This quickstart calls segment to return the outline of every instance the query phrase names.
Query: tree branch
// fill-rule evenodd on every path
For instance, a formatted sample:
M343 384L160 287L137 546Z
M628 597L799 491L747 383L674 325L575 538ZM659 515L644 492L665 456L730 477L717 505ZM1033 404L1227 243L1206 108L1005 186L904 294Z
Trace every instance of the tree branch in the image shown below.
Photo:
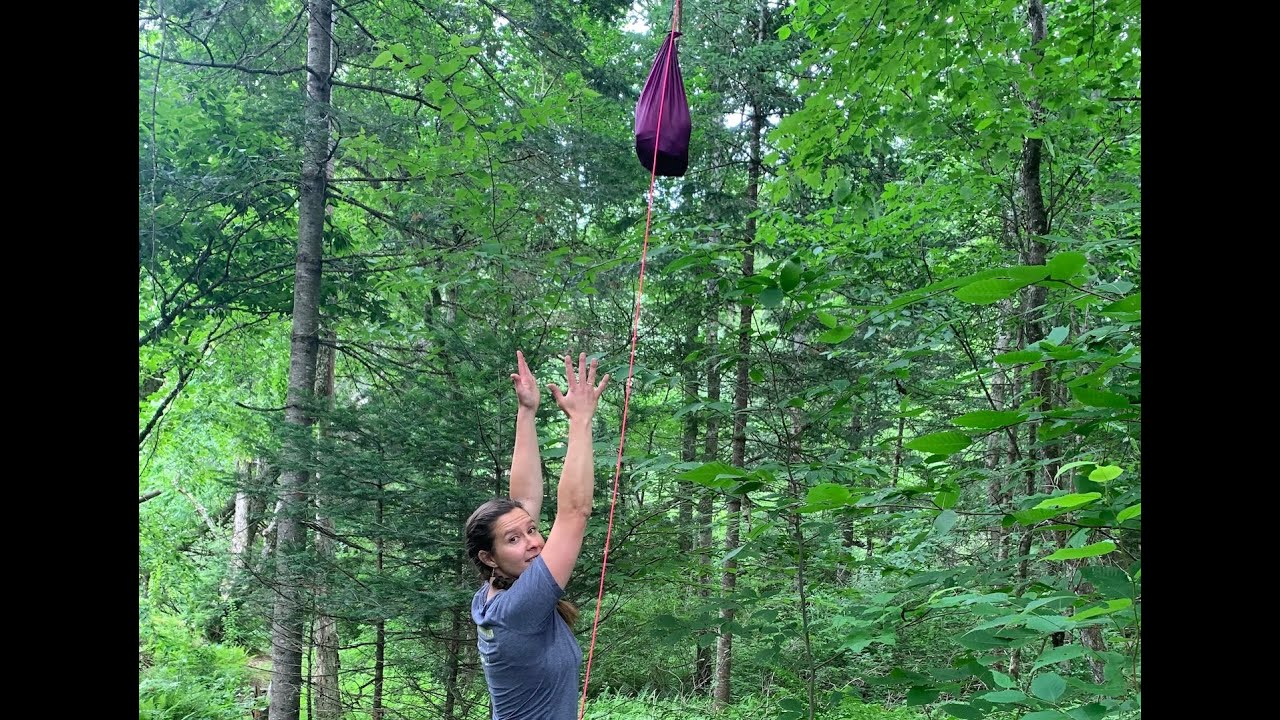
M141 55L166 62L190 66L235 70L252 74L259 74L281 76L304 70L302 66L276 70L246 67L241 65L232 63L204 62L199 62L167 57L156 55L140 49L139 51Z

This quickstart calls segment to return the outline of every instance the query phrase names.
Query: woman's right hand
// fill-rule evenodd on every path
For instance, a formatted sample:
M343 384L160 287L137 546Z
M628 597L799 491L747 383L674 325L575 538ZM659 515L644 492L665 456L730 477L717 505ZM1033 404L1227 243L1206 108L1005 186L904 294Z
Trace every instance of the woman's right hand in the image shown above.
M557 404L571 420L590 420L595 413L599 397L607 386L610 376L606 373L597 387L595 383L598 361L593 359L588 367L585 353L580 353L578 369L575 374L570 355L564 355L567 391L563 393L557 385L551 382L548 386Z
M536 411L540 401L540 393L536 380L528 367L522 351L517 350L517 357L518 365L517 372L510 375L517 396L519 408Z

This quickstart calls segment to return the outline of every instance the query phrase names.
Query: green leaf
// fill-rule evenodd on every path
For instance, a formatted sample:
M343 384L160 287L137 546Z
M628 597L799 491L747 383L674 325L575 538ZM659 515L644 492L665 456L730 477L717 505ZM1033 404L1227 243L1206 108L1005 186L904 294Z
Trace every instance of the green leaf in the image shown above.
M940 492L935 495L935 501L938 506L943 509L947 509L952 507L957 503L960 494L958 490L956 491L946 491Z
M995 357L996 362L1002 364L1018 364L1038 361L1044 357L1043 352L1036 350L1022 350L1002 354Z
M696 265L703 265L707 263L708 259L705 255L697 254L692 254L676 259L664 268L667 273L673 273L684 268Z
M775 308L780 305L784 298L784 294L782 289L776 286L770 286L760 293L759 297L762 305L766 308Z
M1049 615L1033 614L1026 617L1025 624L1028 629L1043 634L1070 631L1074 626L1074 620L1060 615Z
M1141 515L1141 503L1138 503L1120 512L1117 516L1117 522L1123 522Z
M1016 280L998 279L985 279L973 282L960 288L953 293L958 300L973 304L989 304L997 302L1010 296L1027 284Z
M999 635L990 630L974 630L955 637L957 643L969 649L983 652L996 648L1008 648L1015 642L1006 636L1010 634L1010 630L1006 629L998 631Z
M1108 709L1105 705L1095 702L1068 711L1068 716L1074 720L1101 720L1106 716Z
M1071 720L1069 716L1057 710L1039 710L1022 715L1020 720Z
M1095 465L1095 461L1074 461L1060 466L1058 471L1054 475L1055 479L1060 476L1069 469L1086 465Z
M782 291L789 292L799 285L801 280L802 268L797 262L790 260L782 265L779 280Z
M829 344L838 344L844 341L854 333L855 327L849 326L847 327L836 327L829 330L820 335L816 341Z
M996 118L991 116L987 116L989 117L984 118L977 123L975 127L975 131L980 132L994 123Z
M1128 598L1119 598L1121 599L1108 600L1106 604L1089 608L1073 615L1071 619L1077 621L1120 611L1128 608L1132 606L1132 600Z
M1106 313L1115 313L1138 312L1141 310L1141 293L1139 292L1107 305L1102 308L1101 312Z
M958 426L977 429L994 429L1016 424L1025 421L1028 416L1024 413L1016 411L1002 411L983 410L968 413L953 419L952 423Z
M1012 517L1025 526L1029 526L1064 513L1067 511L1059 509L1030 509L1011 512Z
M1055 345L1061 345L1062 343L1067 337L1069 333L1069 328L1063 326L1059 326L1053 328L1045 339L1046 341Z
M716 564L722 566L738 554L748 546L744 544L745 545L740 545L727 553L718 560Z
M1037 282L1049 277L1049 269L1044 265L1023 265L1019 266L1012 266L1000 269L995 273L994 277L1007 277L1021 282L1025 285Z
M1135 591L1132 582L1125 572L1119 568L1107 565L1092 565L1081 568L1081 575L1087 581L1093 584L1095 588L1103 597L1112 598L1132 597Z
M986 693L976 697L979 699L994 703L1024 703L1029 699L1023 692L1016 690L1002 690Z
M848 504L852 497L850 490L843 485L832 483L823 483L809 489L806 498L807 505L816 509L831 509Z
M945 712L951 716L960 720L982 720L984 713L979 709L973 706L953 703L941 705L939 709Z
M1072 360L1084 357L1087 353L1080 349L1068 347L1052 349L1048 353L1049 357L1058 360Z
M765 375L762 369L758 368L751 368L749 372L749 377L752 382L761 383L765 381Z
M933 536L939 537L944 535L951 530L957 521L958 515L952 510L948 509L942 511L935 519L933 526Z
M373 68L381 67L389 63L394 57L394 53L390 50L385 50L376 57L373 63Z
M1047 263L1051 278L1058 280L1067 280L1074 276L1086 263L1086 256L1078 252L1064 252L1056 255Z
M721 462L711 462L677 475L678 479L691 481L701 484L712 486L717 486L721 484L732 484L722 482L726 478L738 478L745 477L748 472Z
M1094 482L1101 483L1109 482L1120 476L1124 472L1121 467L1115 465L1099 466L1089 474L1089 480Z
M847 178L842 178L838 183L833 196L834 201L837 203L841 202L850 195L852 188L851 181Z
M1103 541L1078 548L1063 548L1042 559L1047 560L1062 560L1075 559L1100 556L1113 552L1116 548L1115 543L1110 541Z
M1064 678L1053 671L1035 676L1031 684L1031 691L1037 697L1048 702L1053 702L1060 698L1066 690L1067 684Z
M792 32L790 25L785 25L778 29L778 36L780 40L785 40L791 36Z
M992 670L992 676L998 686L1008 689L1016 687L1016 681L1008 675L999 671Z
M1035 506L1035 509L1042 509L1059 508L1066 509L1078 507L1092 502L1102 497L1101 493L1093 492L1088 493L1076 493L1052 497L1044 500Z
M916 686L909 689L906 698L906 703L908 706L919 705L923 705L931 703L939 696L940 691L936 689Z
M815 312L815 315L821 324L829 328L834 328L837 326L838 322L835 316L828 312L820 310Z
M1125 408L1130 406L1130 401L1125 397L1112 392L1083 387L1070 388L1074 398L1086 406L1108 408Z
M856 653L860 652L871 644L876 643L891 646L896 644L896 637L894 633L890 632L875 636L869 636L862 634L856 634L850 637L840 646L839 650L846 650L852 653Z
M923 452L944 455L950 455L966 448L972 443L972 438L960 432L948 431L918 437L906 443L906 447Z
M1071 644L1050 648L1040 655L1032 667L1033 671L1045 666L1072 659L1083 657L1086 653L1086 648L1078 644Z

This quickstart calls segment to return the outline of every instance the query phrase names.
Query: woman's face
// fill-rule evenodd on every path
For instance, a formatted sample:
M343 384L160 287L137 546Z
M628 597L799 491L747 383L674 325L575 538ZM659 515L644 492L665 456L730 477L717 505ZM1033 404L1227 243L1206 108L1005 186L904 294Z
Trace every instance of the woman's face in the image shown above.
M530 564L541 552L544 542L536 523L523 508L515 508L500 517L494 525L493 536L493 552L481 551L479 555L480 560L503 575L512 578L518 578Z

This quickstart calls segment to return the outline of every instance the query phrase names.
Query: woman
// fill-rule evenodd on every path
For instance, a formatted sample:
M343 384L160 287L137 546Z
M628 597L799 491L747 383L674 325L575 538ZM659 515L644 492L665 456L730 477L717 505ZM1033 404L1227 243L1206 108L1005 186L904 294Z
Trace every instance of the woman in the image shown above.
M478 647L492 701L494 720L570 720L577 716L578 676L582 652L570 628L579 612L561 597L577 560L592 505L594 483L592 421L599 397L609 382L607 373L596 387L596 360L587 365L585 352L580 355L576 375L569 356L564 356L567 390L564 394L556 384L548 385L552 395L569 420L568 448L557 493L557 515L545 543L538 528L543 489L535 419L541 392L521 353L517 353L518 373L511 375L518 400L515 444L510 475L510 497L489 500L470 516L465 529L467 553L486 581L473 598L471 616L477 627Z

